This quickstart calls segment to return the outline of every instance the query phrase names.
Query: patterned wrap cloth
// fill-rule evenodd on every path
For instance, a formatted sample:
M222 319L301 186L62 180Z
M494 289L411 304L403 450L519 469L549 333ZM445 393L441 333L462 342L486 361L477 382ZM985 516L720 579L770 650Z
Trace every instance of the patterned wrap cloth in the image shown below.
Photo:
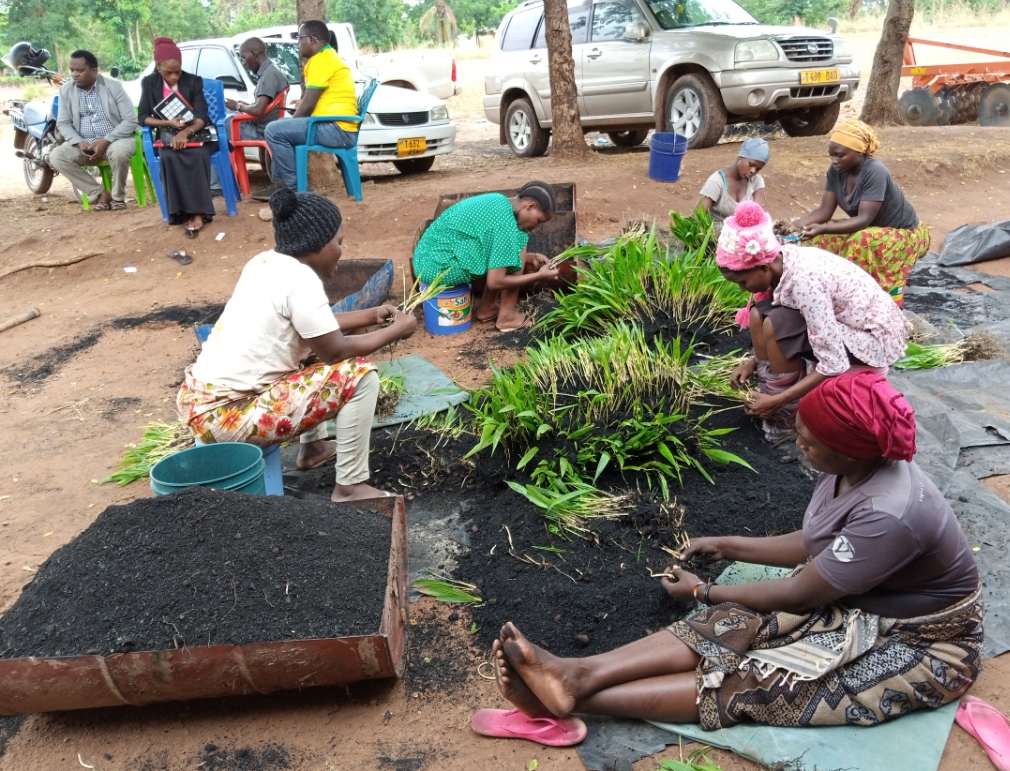
M775 726L875 725L919 709L936 708L960 698L977 678L983 661L983 607L980 585L972 595L936 613L916 618L888 619L835 603L806 614L775 613L761 614L730 602L703 609L697 616L674 623L667 629L702 657L697 670L698 702L701 724L705 731L728 727L748 720Z
M357 357L331 365L319 363L278 379L261 393L250 393L221 389L194 379L189 367L177 397L177 407L195 435L204 443L225 442L245 442L265 447L285 441L304 433L333 418L352 396L361 377L378 368L367 359Z
M844 257L870 274L901 308L903 301L904 288L910 271L917 261L929 251L931 239L928 227L921 221L917 228L910 230L894 228L867 228L852 234L824 234L813 238L806 244Z

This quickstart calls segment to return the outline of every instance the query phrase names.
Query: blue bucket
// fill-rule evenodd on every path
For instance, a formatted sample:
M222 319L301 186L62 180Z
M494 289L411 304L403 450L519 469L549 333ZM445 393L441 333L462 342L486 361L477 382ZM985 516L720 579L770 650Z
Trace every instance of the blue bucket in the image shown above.
M463 284L448 289L423 303L425 326L427 331L434 335L451 335L467 331L472 325L472 303L471 288L469 284ZM428 285L420 282L420 289L425 289Z
M661 132L653 133L650 143L649 177L654 180L666 182L675 182L679 180L679 175L682 159L687 150L687 138L677 134Z
M266 495L264 476L265 463L262 450L254 445L237 442L226 442L196 446L168 456L156 463L150 472L151 486L156 495L166 495L191 486L201 486L210 488L231 490L251 494Z

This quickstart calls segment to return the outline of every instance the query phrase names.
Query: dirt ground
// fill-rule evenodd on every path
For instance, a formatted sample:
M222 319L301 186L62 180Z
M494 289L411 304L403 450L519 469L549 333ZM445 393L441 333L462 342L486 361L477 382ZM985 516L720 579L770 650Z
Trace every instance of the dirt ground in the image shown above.
M0 321L35 307L42 317L0 334L0 432L10 440L0 445L0 609L8 609L40 563L83 530L108 505L152 494L141 481L125 488L95 484L110 471L124 444L139 439L139 425L154 420L173 420L175 391L198 346L190 328L168 320L142 321L125 328L111 327L116 319L148 316L157 309L225 303L246 260L272 244L270 225L259 221L255 203L241 202L238 217L219 216L196 242L161 221L157 208L100 213L80 211L63 179L44 200L26 195L15 167L6 156L0 167ZM45 771L78 766L78 757L96 769L195 769L207 760L204 747L209 742L226 751L282 745L286 759L238 767L329 771L339 769L525 769L535 757L541 769L581 769L575 750L551 750L527 743L481 739L467 725L474 708L502 705L491 683L478 676L473 665L483 653L470 648L461 624L449 639L466 680L443 693L411 690L411 680L261 697L28 717L5 747L0 771ZM647 179L647 151L600 151L582 165L547 159L520 161L480 135L487 132L480 124L462 124L460 148L425 175L407 179L386 168L367 169L362 204L333 193L346 218L345 259L389 257L405 268L417 225L430 216L441 193L513 187L530 179L578 183L579 234L593 241L617 234L624 220L645 216L666 224L670 209L689 210L706 175L728 164L738 148L730 144L687 154L681 182L665 185ZM932 230L934 249L955 226L1007 219L1005 196L1010 140L1005 131L969 127L884 130L881 157ZM776 218L794 215L817 205L827 164L824 138L774 141L767 174L769 207ZM483 382L488 370L462 353L494 332L483 326L457 337L432 337L421 329L396 354L419 352L467 387ZM438 646L445 656L445 612L424 600L413 607L412 667L422 667L426 651ZM989 662L973 693L1009 709L1010 656ZM984 768L988 762L976 743L955 727L941 769ZM193 264L181 268L165 254L183 246L196 256ZM714 753L725 770L757 768L726 753ZM60 262L90 255L73 265L14 271L23 266ZM658 767L656 758L635 765L639 771ZM4 125L0 147L9 148L9 126ZM397 279L393 299L403 293ZM32 370L32 379L13 374Z

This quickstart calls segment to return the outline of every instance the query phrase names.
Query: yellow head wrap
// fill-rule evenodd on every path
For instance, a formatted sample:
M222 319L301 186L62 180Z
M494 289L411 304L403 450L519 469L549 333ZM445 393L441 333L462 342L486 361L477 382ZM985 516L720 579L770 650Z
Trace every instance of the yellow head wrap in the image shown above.
M868 125L857 119L851 119L838 124L831 135L830 141L872 157L881 144L874 130Z

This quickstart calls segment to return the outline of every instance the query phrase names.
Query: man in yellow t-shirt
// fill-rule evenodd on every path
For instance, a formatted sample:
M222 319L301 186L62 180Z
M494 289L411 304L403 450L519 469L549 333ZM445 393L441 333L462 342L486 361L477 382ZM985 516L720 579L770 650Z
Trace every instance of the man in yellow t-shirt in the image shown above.
M309 116L353 116L358 114L357 96L351 71L331 44L331 34L324 21L310 20L301 25L298 31L299 54L306 62L304 69L305 90L292 118L274 121L266 127L265 138L269 145L272 157L272 185L251 195L254 200L267 201L273 193L284 187L295 189L297 185L295 154L295 146L305 144L307 140L308 120ZM314 143L333 148L347 148L355 145L358 123L344 121L317 123Z

